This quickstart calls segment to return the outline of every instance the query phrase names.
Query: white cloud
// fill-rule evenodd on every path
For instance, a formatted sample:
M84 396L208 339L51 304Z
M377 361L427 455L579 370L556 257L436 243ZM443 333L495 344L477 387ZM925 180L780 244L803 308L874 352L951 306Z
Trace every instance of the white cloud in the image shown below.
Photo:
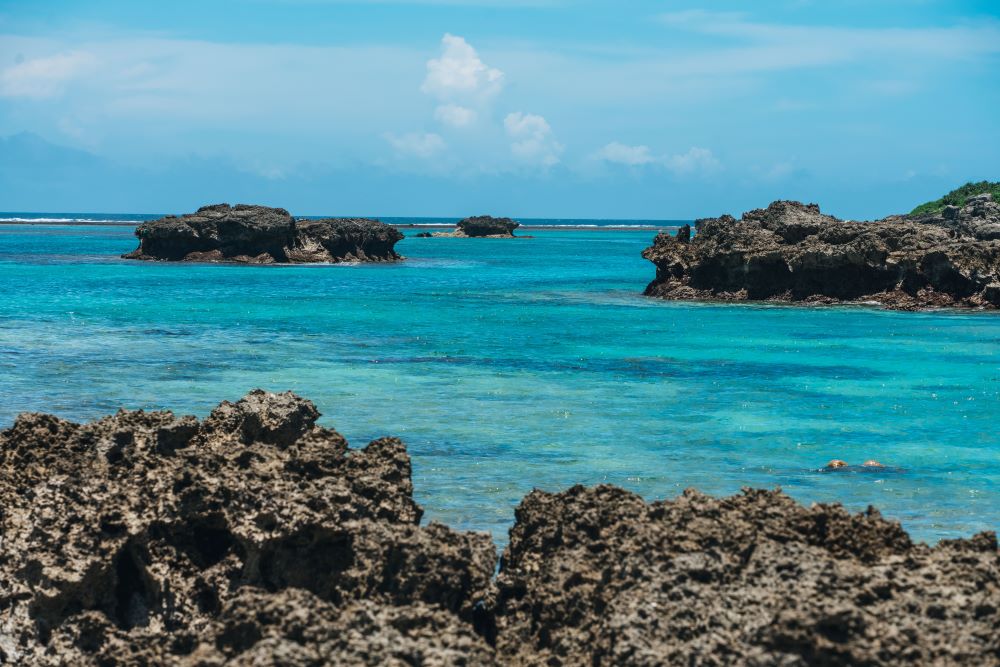
M429 158L445 150L446 144L441 136L433 133L409 133L402 135L395 135L390 133L383 136L400 155Z
M630 146L616 141L608 144L596 153L596 158L608 162L633 166L645 165L656 161L656 158L652 155L649 147L644 145L634 146Z
M93 65L97 60L88 52L72 52L26 60L0 71L0 96L40 99L53 97L61 93L66 83Z
M475 123L477 116L476 111L456 104L447 104L436 107L434 115L436 119L443 124L458 128L467 127Z
M563 147L553 138L551 128L545 118L539 115L514 112L505 116L504 125L507 135L512 139L511 150L514 155L522 161L547 167L557 164Z
M709 149L693 147L686 153L664 157L664 163L667 168L678 174L685 174L710 172L718 170L722 165Z
M427 62L427 73L421 88L423 92L443 100L471 100L483 102L496 95L503 86L503 73L498 69L487 66L479 57L475 49L462 37L446 34L442 39L442 52L441 57Z
M679 175L688 174L713 172L721 168L721 163L710 150L699 147L692 147L686 153L673 155L654 155L649 147L644 145L632 146L615 141L606 145L593 155L596 160L635 167L650 165L663 167Z

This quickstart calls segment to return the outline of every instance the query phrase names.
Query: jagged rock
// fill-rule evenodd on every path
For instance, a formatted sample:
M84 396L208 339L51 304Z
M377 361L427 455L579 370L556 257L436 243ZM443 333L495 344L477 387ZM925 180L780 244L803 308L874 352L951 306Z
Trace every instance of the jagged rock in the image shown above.
M398 230L377 220L365 219L295 219L284 209L259 206L219 204L200 208L196 213L179 217L169 216L139 225L134 232L141 243L136 250L122 256L127 259L265 264L282 263L329 263L359 261L368 262L396 261L402 258L394 251L394 244L404 237Z
M83 425L42 414L22 414L0 437L0 665L395 665L834 665L957 664L1000 665L1000 555L992 532L930 546L913 544L906 532L871 509L853 516L838 506L804 507L777 491L749 491L718 500L689 490L676 500L650 503L613 486L575 487L556 495L535 490L522 501L495 581L495 551L489 536L420 523L421 509L414 501L409 459L401 441L386 437L354 451L337 432L317 425L316 406L297 396L255 390L239 401L221 403L204 421L163 412L124 411Z
M676 238L662 232L642 255L657 266L656 277L646 288L645 294L668 299L755 300L817 303L874 302L890 308L909 309L949 306L992 308L1000 306L1000 297L991 286L1000 281L1000 207L988 194L970 198L962 209L946 208L939 214L926 216L895 216L873 222L847 222L821 213L817 205L783 201L744 214L739 221L730 216L698 220L693 240L681 230Z
M489 655L492 649L472 630L477 603L487 597L496 554L488 534L457 533L439 524L419 527L421 510L413 500L409 458L401 441L386 437L354 451L337 432L317 426L315 405L292 394L273 394L257 390L235 403L223 403L202 421L165 412L123 412L83 425L40 414L22 414L0 439L0 664L221 664L222 658L248 664L268 654L276 664L315 664L315 655L398 655L423 655L429 663L457 664L456 655ZM339 619L313 638L289 629L297 599L306 601L299 615L315 612L317 621ZM338 629L371 628L371 636L343 637ZM268 609L288 608L267 621ZM244 618L253 618L260 628L247 627Z
M838 506L803 507L779 492L750 490L730 498L715 499L690 490L673 501L650 503L614 486L575 487L556 495L535 490L519 506L497 581L497 651L507 665L806 665L1000 664L1000 562L995 534L985 532L969 540L942 541L936 548L913 544L899 525L882 519L875 509L853 516Z
M431 235L437 237L484 238L516 238L512 232L521 224L509 218L497 218L490 216L476 216L466 218L458 222L454 231L450 232L438 232Z

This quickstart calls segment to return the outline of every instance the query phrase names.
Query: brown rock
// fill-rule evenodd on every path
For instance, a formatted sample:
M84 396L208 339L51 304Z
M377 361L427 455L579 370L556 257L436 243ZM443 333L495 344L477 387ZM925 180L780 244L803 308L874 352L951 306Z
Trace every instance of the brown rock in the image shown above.
M472 630L476 604L487 597L495 561L495 549L488 535L455 532L441 525L418 526L421 510L412 499L409 459L401 442L387 437L354 451L337 432L317 426L315 405L292 394L273 394L257 390L235 403L223 403L203 421L162 412L123 412L82 426L47 415L23 414L0 437L0 659L17 664L218 664L227 659L247 664L267 655L274 664L314 664L319 655L351 661L363 654L405 662L411 655L438 664L462 664L470 656L491 655L491 648ZM293 623L315 612L314 621L330 625L301 634ZM354 637L339 636L353 627Z
M746 490L742 495L717 499L689 490L675 500L650 504L619 488L601 486L593 488L575 487L557 495L536 491L522 500L497 581L497 651L505 665L793 665L1000 664L1000 636L996 631L1000 601L1000 564L995 535L984 533L970 540L945 541L934 548L913 544L898 524L883 520L875 509L853 516L838 506L803 507L779 492Z
M163 412L123 412L81 425L43 414L23 414L0 437L0 664L79 665L620 665L1000 664L1000 556L992 532L931 547L913 544L903 529L871 510L853 516L838 506L804 507L779 492L753 490L718 500L690 490L675 500L651 503L614 486L574 487L558 495L535 491L521 502L497 580L493 581L495 550L488 534L459 533L437 523L420 526L421 508L414 502L409 459L400 440L385 437L354 451L338 433L318 425L315 405L292 394L254 391L235 403L223 402L204 421Z

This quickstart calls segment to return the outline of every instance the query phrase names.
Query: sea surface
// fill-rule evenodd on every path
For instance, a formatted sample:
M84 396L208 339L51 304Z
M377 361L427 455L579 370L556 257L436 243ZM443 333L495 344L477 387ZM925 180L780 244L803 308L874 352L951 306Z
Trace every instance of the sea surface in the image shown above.
M651 499L671 498L690 486L715 494L732 494L744 486L780 487L801 501L839 502L856 511L872 503L924 541L1000 529L1000 315L965 312L901 313L861 307L795 307L663 302L640 296L655 271L639 254L666 221L532 221L534 239L413 239L414 229L396 247L408 259L400 264L274 267L144 263L117 258L137 245L128 226L88 225L87 220L136 222L156 215L0 214L0 218L34 217L38 225L0 225L0 421L5 428L20 411L45 411L84 421L126 407L205 415L222 399L236 400L254 387L295 391L317 403L324 424L337 428L357 447L386 434L404 438L412 455L417 498L428 518L463 529L488 530L503 545L517 501L534 487L556 491L574 484L618 484ZM880 472L821 472L833 457L857 464L874 457L890 467ZM601 226L640 225L629 232L601 230ZM385 220L426 224L448 219ZM75 218L79 226L47 224Z

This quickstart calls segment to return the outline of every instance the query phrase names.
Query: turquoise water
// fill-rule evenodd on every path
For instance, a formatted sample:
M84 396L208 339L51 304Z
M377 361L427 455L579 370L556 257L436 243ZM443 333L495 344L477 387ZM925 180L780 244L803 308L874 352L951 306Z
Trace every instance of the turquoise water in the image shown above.
M654 232L538 231L524 240L405 239L397 247L409 259L401 265L258 267L138 263L116 259L135 246L129 227L0 226L0 424L9 424L20 410L45 410L76 419L91 419L122 406L205 414L222 399L236 399L252 388L291 389L315 401L328 423L358 446L385 434L403 437L413 457L416 492L429 517L462 528L490 530L503 543L518 500L535 486L554 491L575 483L617 483L651 499L674 496L689 485L716 494L732 494L742 486L781 487L802 501L839 501L858 511L872 503L924 540L1000 528L1000 441L996 418L1000 401L1000 316L966 313L897 313L858 308L797 308L659 302L640 295L654 268L638 256ZM816 471L832 457L858 463L873 457L899 469L876 473L825 473Z

